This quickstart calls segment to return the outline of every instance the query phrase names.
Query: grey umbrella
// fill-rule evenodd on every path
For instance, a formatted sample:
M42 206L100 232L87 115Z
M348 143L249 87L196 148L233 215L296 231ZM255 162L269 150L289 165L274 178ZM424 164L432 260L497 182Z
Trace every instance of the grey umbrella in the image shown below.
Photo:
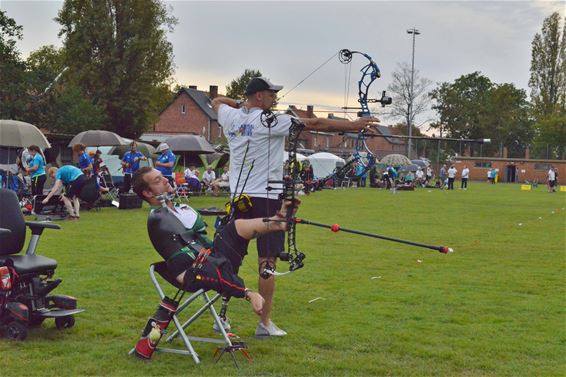
M76 144L81 143L87 146L95 147L102 146L117 146L126 144L121 137L117 134L113 132L104 130L87 130L89 131L84 131L78 134L72 139L68 145L70 147Z
M387 155L380 160L380 163L383 164L392 166L396 167L401 166L406 166L411 165L411 161L405 156L400 154L389 154L391 155Z
M33 125L28 123L14 120L0 120L0 146L13 147L27 147L31 145L36 145L42 150L51 147L47 139L39 129Z
M412 165L402 166L399 170L399 171L404 172L416 172L419 168L419 166L415 164L410 164Z
M205 154L214 153L215 151L211 144L203 137L196 135L177 135L169 137L165 141L169 146L170 150L176 152L193 152L199 154Z
M426 168L429 164L430 165L428 162L424 160L417 159L415 160L411 160L411 163L417 165L422 168Z
M156 149L149 144L141 142L137 142L137 150L141 152L145 156L149 158L156 153ZM108 154L121 156L130 150L130 146L128 143L127 145L115 146L110 149Z

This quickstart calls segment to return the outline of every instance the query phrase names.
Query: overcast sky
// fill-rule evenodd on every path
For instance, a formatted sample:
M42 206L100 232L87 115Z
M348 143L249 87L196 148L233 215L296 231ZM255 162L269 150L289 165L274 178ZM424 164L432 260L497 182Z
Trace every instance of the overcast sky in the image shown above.
M334 2L205 2L173 1L165 3L179 22L169 39L174 48L177 82L205 89L210 85L218 85L222 94L227 84L247 68L258 69L275 83L284 85L283 94L339 50L345 48L362 51L373 57L383 75L370 88L370 97L377 97L388 85L398 62L411 63L412 40L406 29L415 27L422 33L416 37L415 64L421 75L437 83L451 81L464 74L480 71L495 83L511 83L528 91L532 39L541 29L543 20L555 11L565 14L566 1L410 1ZM49 44L63 45L57 36L60 26L54 20L63 1L30 1L0 0L0 7L22 27L24 39L17 44L24 59L32 51ZM319 110L323 106L342 106L345 98L345 68L335 57L319 71L286 96L282 102L301 105L314 104ZM349 103L354 105L357 94L358 71L366 62L357 56L352 63ZM418 121L423 122L428 114Z

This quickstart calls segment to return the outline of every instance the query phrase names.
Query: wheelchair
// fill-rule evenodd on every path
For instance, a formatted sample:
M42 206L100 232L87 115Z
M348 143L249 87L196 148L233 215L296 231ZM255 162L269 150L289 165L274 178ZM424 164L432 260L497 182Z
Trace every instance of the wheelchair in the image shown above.
M25 340L29 327L41 325L46 318L54 318L56 327L60 330L73 327L75 323L74 315L85 310L77 308L77 301L74 297L62 295L49 294L61 283L61 279L52 279L57 265L55 260L35 254L39 239L45 229L60 229L59 225L40 222L26 222L22 214L16 193L10 190L1 189L0 194L0 258L0 331L7 337L14 340ZM32 236L24 255L15 255L22 251L26 236L26 225L31 230Z

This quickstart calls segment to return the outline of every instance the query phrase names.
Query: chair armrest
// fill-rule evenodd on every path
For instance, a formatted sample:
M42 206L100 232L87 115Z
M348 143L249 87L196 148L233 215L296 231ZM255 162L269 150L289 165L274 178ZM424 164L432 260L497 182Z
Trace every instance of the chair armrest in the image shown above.
M0 235L9 235L11 234L11 230L10 229L0 228Z
M60 229L60 225L56 224L45 222L25 221L27 222L25 224L29 227L32 232L32 235L41 235L43 231L45 228L50 229Z

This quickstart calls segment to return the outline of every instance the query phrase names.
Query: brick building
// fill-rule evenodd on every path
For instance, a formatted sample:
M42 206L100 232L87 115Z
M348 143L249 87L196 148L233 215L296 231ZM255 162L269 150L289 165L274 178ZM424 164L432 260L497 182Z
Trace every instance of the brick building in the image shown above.
M493 169L498 169L499 182L507 182L509 183L531 181L546 182L548 169L551 167L557 168L558 180L564 182L566 179L566 160L544 160L520 158L472 157L460 156L455 159L454 164L459 173L466 165L470 170L470 180L487 180L487 171Z
M151 139L151 133L160 134L193 134L202 136L212 143L218 142L222 137L222 132L218 124L217 115L212 109L210 105L211 99L215 98L218 94L218 86L211 85L208 92L198 90L196 86L190 86L179 91L171 103L170 103L160 112L158 121L154 126L152 132L145 134L146 138Z

